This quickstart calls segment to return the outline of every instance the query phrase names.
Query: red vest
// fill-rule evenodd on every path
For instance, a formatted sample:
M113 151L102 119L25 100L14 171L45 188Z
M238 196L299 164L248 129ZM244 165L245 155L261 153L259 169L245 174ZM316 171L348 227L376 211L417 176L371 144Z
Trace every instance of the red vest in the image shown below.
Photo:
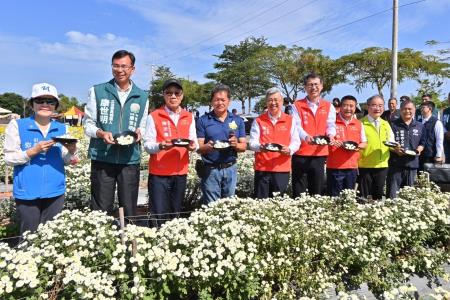
M331 103L328 102L321 98L315 116L308 106L306 97L305 99L295 101L294 104L301 119L301 125L304 130L312 137L319 135L326 135L327 121L330 110ZM305 156L328 156L328 145L312 145L306 142L302 141L301 145L299 149L295 154Z
M184 175L188 173L189 157L188 149L181 147L174 147L168 150L162 150L155 154L150 154L149 167L149 173L155 175L163 176L178 175ZM177 138L189 138L189 128L192 122L192 114L184 110L182 110L176 127L163 107L152 112L151 115L154 121L156 130L156 142L160 143L165 140L171 140Z
M346 150L341 147L329 146L330 153L327 159L327 168L334 169L358 169L358 160L360 156L359 151L352 151ZM338 114L336 121L336 134L335 139L341 141L352 141L357 143L361 143L361 134L362 126L361 122L355 118L354 116L347 126Z
M260 137L259 141L261 145L269 143L276 143L285 146L289 146L291 141L292 116L289 115L282 112L280 118L274 126L267 112L257 118L256 121L260 130ZM291 168L291 156L282 154L277 152L255 152L255 170L273 172L290 172Z

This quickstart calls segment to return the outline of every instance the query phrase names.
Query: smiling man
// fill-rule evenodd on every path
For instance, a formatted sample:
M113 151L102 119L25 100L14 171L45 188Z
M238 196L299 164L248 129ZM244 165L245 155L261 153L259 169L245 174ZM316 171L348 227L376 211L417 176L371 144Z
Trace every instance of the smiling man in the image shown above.
M266 93L266 106L268 110L260 116L256 118L252 125L249 144L251 150L255 151L255 159L254 196L259 199L272 197L274 192L279 192L282 196L287 188L289 180L289 174L291 170L291 155L297 151L300 145L298 130L292 116L282 112L283 104L283 97L279 88L270 88ZM273 143L280 145L281 149L272 149L267 145Z
M144 133L148 110L147 93L137 87L130 79L135 69L135 56L131 52L124 50L119 50L112 56L112 74L114 78L108 82L96 85L89 90L89 96L85 110L84 130L86 135L90 137L89 154L91 160L91 205L93 209L105 211L112 214L114 198L117 183L119 206L124 208L125 216L135 216L137 212L137 203L140 174L139 168L141 155L139 141ZM114 135L127 130L135 132L137 136L136 143L128 146L115 145Z
M175 79L169 79L164 82L163 87L164 106L152 112L148 117L147 122L144 139L144 148L151 155L149 161L149 175L148 184L149 206L152 213L158 220L155 225L159 227L166 221L177 217L181 209L181 205L185 194L189 161L189 151L193 151L197 148L196 133L194 116L189 112L181 108L181 103L183 99L183 88L181 82ZM189 140L185 146L171 142L175 139L180 139Z
M244 152L247 146L244 122L241 117L234 115L228 110L230 103L231 91L227 85L219 84L214 87L211 93L211 105L213 110L200 117L197 126L197 132L199 147L198 151L202 156L204 166L201 178L202 202L208 204L221 198L229 197L235 194L237 179L237 170L236 161L238 152Z

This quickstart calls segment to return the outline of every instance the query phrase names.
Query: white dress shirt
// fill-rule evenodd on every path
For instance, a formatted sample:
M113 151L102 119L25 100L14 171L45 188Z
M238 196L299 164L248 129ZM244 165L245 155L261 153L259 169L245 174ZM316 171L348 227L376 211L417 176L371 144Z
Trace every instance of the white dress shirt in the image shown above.
M379 130L381 122L382 119L380 117L376 119L375 119L369 115L367 115L368 119L368 120L377 130L379 133ZM389 125L389 142L395 142L395 136L393 132L391 127Z
M437 120L434 128L434 132L436 140L436 148L437 150L436 157L443 157L444 151L443 147L444 135L444 130L442 122L439 120ZM430 115L430 117L422 119L422 124L423 124L428 121L431 117Z
M87 136L94 138L98 137L96 134L99 128L97 126L97 103L96 98L95 91L94 87L90 87L88 95L88 100L85 108L84 131ZM122 108L125 103L131 91L133 86L133 82L131 80L128 89L122 90L115 82L114 86L115 85L119 98ZM145 127L148 115L148 106L149 104L147 100L141 121L139 127L142 137L145 133Z
M336 129L335 125L336 117L336 111L333 105L330 105L330 109L328 114L326 124L327 122L326 134L334 137L336 134ZM296 105L292 105L293 112L292 114L297 125L299 131L299 135L301 140L305 140L307 136L311 136L303 129L302 124L301 116L297 110ZM317 110L319 106L320 101L326 101L322 99L320 99L316 104L315 102L311 102L308 98L306 98L308 107L310 108L314 115L315 115Z
M21 141L17 121L14 119L9 122L9 123L5 130L4 152L5 158L5 163L10 166L15 166L24 164L29 162L31 159L24 150L21 149ZM72 159L78 160L77 151L73 155L62 145L62 157L65 164L69 164ZM43 136L46 138L50 125L45 132L42 132Z
M261 147L260 142L260 129L257 123L256 118L252 124L250 133L249 148L254 151L259 152ZM293 120L290 132L290 143L288 147L290 151L290 155L293 155L299 148L301 143L300 139L297 125L294 119ZM281 111L277 118L273 116L268 112L269 117L273 125L275 125L280 117Z
M150 154L155 154L162 150L159 148L159 144L156 140L156 134L157 134L154 120L151 114L150 114L147 119L145 134L143 137L144 143L144 150ZM198 144L196 132L195 119L192 113L192 120L189 129L189 135L188 139L195 142L193 143L198 150ZM174 112L165 106L164 105L164 109L168 114L171 120L172 120L176 126L180 118L181 108L179 108L178 112Z

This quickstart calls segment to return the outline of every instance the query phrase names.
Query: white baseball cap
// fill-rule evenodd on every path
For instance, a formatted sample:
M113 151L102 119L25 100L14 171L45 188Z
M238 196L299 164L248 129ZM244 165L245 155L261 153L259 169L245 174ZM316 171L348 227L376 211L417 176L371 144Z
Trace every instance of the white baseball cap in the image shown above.
M49 96L53 97L59 101L58 94L55 86L52 85L47 83L39 83L33 85L32 90L31 99L45 96Z

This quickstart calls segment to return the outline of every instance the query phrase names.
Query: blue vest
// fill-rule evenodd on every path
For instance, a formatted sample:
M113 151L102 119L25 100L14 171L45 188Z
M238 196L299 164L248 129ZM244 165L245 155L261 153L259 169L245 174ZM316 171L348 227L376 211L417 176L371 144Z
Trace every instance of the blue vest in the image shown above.
M58 143L53 146L45 153L41 153L33 157L28 163L14 167L13 182L13 195L15 199L26 200L32 200L44 198L51 198L64 194L66 187L65 183L64 164L62 156L62 145ZM60 136L66 134L66 128L64 124L56 121L51 121L49 130L45 138L36 124L33 117L17 120L18 127L21 144L21 149L25 151L41 141L51 140L52 137Z
M442 115L442 120L441 118L444 128L448 131L450 131L450 107L448 107L444 109Z
M426 141L424 146L424 150L422 151L421 156L425 158L433 158L435 157L437 153L436 140L435 132L434 131L435 125L438 120L436 117L432 116L428 121L423 124L424 126L425 131L426 135Z
M148 96L147 93L140 89L134 84L122 108L122 106L113 80L108 82L94 86L96 98L97 112L97 127L105 131L111 132L114 135L123 131L128 130L134 131L138 128L144 113L148 114L145 110ZM99 138L91 138L88 151L90 159L115 164L139 164L141 151L139 143L128 146L109 145Z
M394 135L396 143L397 142L406 150L416 150L419 145L423 145L425 141L425 135L424 128L422 124L414 120L408 125L404 123L402 118L392 121L391 125ZM419 161L418 156L412 156L408 155L398 156L395 152L391 152L389 162L389 166L393 166L403 168L418 169L419 165Z

